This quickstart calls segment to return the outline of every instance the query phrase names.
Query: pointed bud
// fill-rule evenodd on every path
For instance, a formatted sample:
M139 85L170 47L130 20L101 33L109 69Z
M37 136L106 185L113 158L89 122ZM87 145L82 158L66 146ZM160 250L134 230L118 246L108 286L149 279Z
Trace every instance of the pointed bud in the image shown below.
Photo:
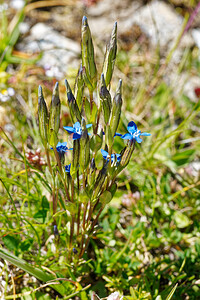
M83 117L82 121L82 125L81 123L82 129L82 134L80 140L80 160L79 158L80 165L82 170L84 170L88 167L89 163L90 155L90 145L88 133L86 126L86 123Z
M82 102L84 87L84 83L83 72L82 63L81 65L77 75L75 85L75 98L79 109L81 112L82 106Z
M61 105L59 96L58 83L59 82L57 82L54 88L53 92L52 99L50 107L49 124L49 129L50 131L53 130L57 136L59 130L60 124L60 115Z
M119 165L119 169L120 167L125 168L128 164L132 155L135 145L135 144L134 140L129 140L127 146L122 150L121 155L121 160Z
M73 123L80 122L81 122L81 114L76 101L72 92L69 84L67 80L65 80L65 84L67 93L68 105L69 105L70 115Z
M101 170L98 175L94 186L93 201L96 201L99 196L100 196L101 192L103 192L103 185L105 181L107 175L108 163L106 163Z
M38 112L39 126L39 130L42 141L42 142L44 145L47 144L48 136L48 112L45 100L44 99L42 91L42 87L40 86L39 85L38 94Z
M89 80L92 83L93 91L96 86L97 78L96 79L97 73L94 57L94 49L91 34L88 24L86 15L84 16L82 20L82 40L81 42L82 64L86 69L86 74Z
M78 139L74 140L73 141L73 151L72 160L72 164L70 172L72 177L75 177L75 175L78 169L79 165L80 148L80 140Z
M109 125L106 126L105 138L105 142L108 147L108 149L112 149L113 144L114 142L114 138L113 138L111 129Z
M119 83L116 92L116 93L113 100L112 108L110 120L110 126L113 138L117 130L121 114L121 110L122 102L121 91L122 81L120 78Z
M105 76L105 82L107 87L109 85L112 78L116 56L117 50L117 22L115 22L112 32L110 40L108 45L107 46L104 61L103 68L103 72Z
M100 98L102 101L103 106L104 118L105 124L108 124L111 112L112 105L111 100L111 96L109 92L106 87L105 78L104 80L104 76L103 72L101 76L100 89L100 93L99 91Z

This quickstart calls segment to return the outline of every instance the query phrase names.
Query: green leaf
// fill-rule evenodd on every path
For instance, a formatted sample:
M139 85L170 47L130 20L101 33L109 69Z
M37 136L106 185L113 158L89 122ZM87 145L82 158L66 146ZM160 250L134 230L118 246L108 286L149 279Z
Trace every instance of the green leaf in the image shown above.
M51 280L56 280L55 276L44 271L29 264L22 259L16 256L10 252L4 249L0 249L0 257L15 265L36 278L44 282L47 282ZM65 289L62 283L60 284L49 285L55 290L61 294L63 296L65 295L67 291Z
M7 235L2 238L2 239L5 245L9 250L14 251L12 250L17 250L18 248L19 243L19 239L16 238L10 235Z
M102 203L104 205L108 204L112 199L112 195L111 192L107 191L105 191L100 197L100 203Z
M176 289L178 285L178 282L171 291L169 295L167 296L166 300L170 300L175 292Z

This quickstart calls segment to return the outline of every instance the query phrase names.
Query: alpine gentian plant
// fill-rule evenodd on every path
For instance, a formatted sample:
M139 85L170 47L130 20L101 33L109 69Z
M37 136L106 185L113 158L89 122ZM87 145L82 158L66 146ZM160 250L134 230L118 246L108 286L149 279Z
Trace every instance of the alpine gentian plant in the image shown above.
M81 47L82 63L77 76L74 91L73 93L67 80L65 80L67 99L71 120L71 124L63 128L72 135L67 137L73 144L73 148L72 155L68 157L68 165L64 165L64 154L68 150L66 142L62 143L58 142L58 133L60 125L60 112L61 108L58 89L58 82L55 86L49 112L43 96L42 90L39 86L38 114L39 118L39 131L46 153L49 172L44 172L44 174L50 173L51 178L50 182L52 195L52 217L53 221L54 235L58 235L62 231L62 236L66 236L67 251L69 260L80 258L84 255L91 237L94 233L100 215L106 204L110 202L113 197L117 187L116 177L128 164L134 149L135 142L141 143L141 136L147 136L151 134L141 132L133 121L129 122L128 127L128 132L123 135L117 131L120 120L122 103L122 80L119 81L113 100L109 91L115 62L117 47L117 23L115 23L108 46L107 46L101 75L98 85L97 83L98 79L95 61L93 44L87 18L83 16L82 27L82 38ZM115 136L121 136L122 139L127 140L127 144L122 150L120 154L113 153L114 139ZM49 148L53 149L55 160L50 155ZM91 133L87 132L91 126ZM63 229L68 227L68 231Z

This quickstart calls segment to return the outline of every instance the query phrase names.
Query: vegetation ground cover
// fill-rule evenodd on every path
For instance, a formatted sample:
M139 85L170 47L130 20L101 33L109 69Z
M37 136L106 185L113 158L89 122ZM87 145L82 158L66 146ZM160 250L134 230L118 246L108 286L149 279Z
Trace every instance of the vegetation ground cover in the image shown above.
M59 244L54 235L48 199L48 180L43 180L43 160L45 156L39 133L36 117L37 113L37 91L39 83L45 87L45 100L50 103L55 79L46 77L40 68L21 60L12 62L12 52L3 58L1 73L1 93L6 95L9 87L14 89L15 93L6 102L2 102L1 109L5 117L1 117L0 172L1 184L0 188L1 206L0 222L1 226L1 249L7 249L20 259L26 260L34 269L45 270L49 276L56 274L56 278L66 278L62 282L66 290L63 300L78 297L78 299L89 299L93 290L101 299L116 290L127 299L197 299L200 295L199 283L200 252L199 221L200 211L199 172L196 168L199 162L199 115L200 107L198 97L195 102L182 93L175 97L174 88L179 84L178 77L183 72L187 72L189 76L200 73L199 53L197 48L187 49L183 53L181 62L172 69L177 75L177 81L174 86L165 84L168 70L168 60L163 65L156 51L147 62L143 52L143 60L133 61L132 57L136 52L134 46L129 52L125 51L119 41L117 59L112 86L114 90L117 81L123 73L123 100L124 104L119 130L124 133L130 119L134 120L142 131L150 132L152 136L136 146L132 159L125 172L121 174L118 180L118 189L113 200L104 209L99 220L98 229L89 244L87 252L79 262L74 260L72 265L67 264L65 256L65 228L59 228L60 236ZM54 284L48 282L51 278L46 278L47 286L25 272L2 260L1 275L4 282L2 289L4 299L55 299L61 297L59 293L53 289ZM61 122L63 126L71 126L67 104L64 99L62 103ZM143 74L143 83L131 84L139 71ZM12 48L16 40L5 35L3 40ZM60 83L60 98L65 99L64 78ZM123 141L117 137L115 147L116 154L121 149ZM6 72L7 68L11 62L16 63L13 75ZM60 137L63 141L66 135L65 131L60 129ZM99 56L98 61L100 66L104 58Z

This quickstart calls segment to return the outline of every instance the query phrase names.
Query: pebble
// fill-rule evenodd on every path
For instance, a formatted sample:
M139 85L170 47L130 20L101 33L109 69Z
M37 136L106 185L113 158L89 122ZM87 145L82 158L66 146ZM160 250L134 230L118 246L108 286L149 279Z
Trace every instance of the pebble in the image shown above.
M37 64L43 67L47 73L45 74L50 77L54 77L60 79L65 75L69 67L69 66L78 69L79 63L79 58L81 51L79 43L76 42L62 35L49 26L43 23L38 23L31 28L29 36L25 38L22 42L18 44L18 50L25 52L33 54L42 52L42 57Z

